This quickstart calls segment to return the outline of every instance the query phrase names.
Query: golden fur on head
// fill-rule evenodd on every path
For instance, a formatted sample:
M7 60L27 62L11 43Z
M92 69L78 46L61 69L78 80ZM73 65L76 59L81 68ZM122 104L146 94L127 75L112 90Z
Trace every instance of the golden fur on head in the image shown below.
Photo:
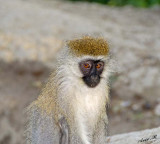
M107 55L109 52L109 47L107 41L102 38L95 38L87 36L84 37L80 39L77 39L69 41L68 44L69 47L77 56L86 55L96 56L101 55Z

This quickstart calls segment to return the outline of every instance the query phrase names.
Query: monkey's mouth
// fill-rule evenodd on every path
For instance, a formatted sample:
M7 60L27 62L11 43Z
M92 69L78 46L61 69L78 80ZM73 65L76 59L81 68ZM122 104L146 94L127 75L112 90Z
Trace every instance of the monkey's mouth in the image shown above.
M88 87L93 88L97 86L99 84L100 80L100 76L98 75L89 75L91 76L87 76L83 77L83 80Z

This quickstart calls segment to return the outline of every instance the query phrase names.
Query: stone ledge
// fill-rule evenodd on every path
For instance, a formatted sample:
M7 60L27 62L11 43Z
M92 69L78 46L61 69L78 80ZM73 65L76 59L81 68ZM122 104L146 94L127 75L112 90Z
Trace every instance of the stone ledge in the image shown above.
M160 127L157 128L144 130L142 131L133 132L122 134L112 136L108 137L107 141L108 143L109 144L160 144Z

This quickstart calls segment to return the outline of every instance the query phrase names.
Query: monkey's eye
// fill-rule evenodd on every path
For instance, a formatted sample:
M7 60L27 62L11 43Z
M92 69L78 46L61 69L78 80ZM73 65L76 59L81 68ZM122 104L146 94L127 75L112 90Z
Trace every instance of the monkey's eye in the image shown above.
M102 64L98 63L97 65L96 63L96 67L97 69L101 68Z
M82 65L86 68L90 68L90 65L87 63L86 63Z

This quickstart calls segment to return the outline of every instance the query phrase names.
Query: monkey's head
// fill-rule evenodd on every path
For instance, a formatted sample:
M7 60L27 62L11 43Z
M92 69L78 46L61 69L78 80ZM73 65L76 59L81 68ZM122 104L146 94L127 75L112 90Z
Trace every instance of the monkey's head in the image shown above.
M96 87L101 81L102 79L106 79L109 71L109 48L108 44L103 38L83 37L84 38L72 40L67 42L67 49L64 54L63 57L63 64L67 66L67 69L66 67L64 68L69 70L65 71L64 72L64 73L68 73L68 77L72 75L72 77L76 78L83 81L87 87L92 88Z

